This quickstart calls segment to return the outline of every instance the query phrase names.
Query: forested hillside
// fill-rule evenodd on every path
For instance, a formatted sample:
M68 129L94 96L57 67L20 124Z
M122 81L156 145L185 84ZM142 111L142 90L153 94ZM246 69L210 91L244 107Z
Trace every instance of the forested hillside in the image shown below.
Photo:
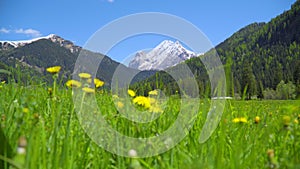
M300 0L292 5L291 9L278 16L267 23L253 23L243 28L215 47L216 50L222 61L226 73L228 96L244 96L249 99L253 96L261 98L278 89L280 82L284 84L285 92L291 92L290 89L299 93L300 83ZM205 55L185 61L196 77L199 85L201 95L208 94L209 86L208 78L204 67L201 62L201 57L209 57L211 52L207 52ZM163 82L160 88L165 86L165 91L172 92L168 89L178 86L165 72L161 72L146 81L150 84L144 85L154 87L158 81ZM170 69L176 69L176 66L172 68Z
M45 39L41 39L25 45L14 48L15 47L3 48L2 49L0 45L0 69L6 71L2 73L0 71L0 80L7 80L9 76L17 81L26 83L30 83L38 81L49 81L52 79L48 73L46 72L46 68L57 65L62 67L62 71L60 76L62 81L64 81L69 78L70 78L74 70L75 63L78 56L83 49L80 47L75 45L69 41L65 40L60 37L55 35L56 40ZM85 50L81 54L85 56L92 56L96 57L103 58L100 65L97 73L97 77L106 82L106 86L109 87L114 72L117 67L120 66L125 70L129 72L137 72L137 70L132 69L128 68L121 64L102 54ZM154 71L142 71L139 75L135 80L148 77L154 73ZM12 72L7 75L7 71Z

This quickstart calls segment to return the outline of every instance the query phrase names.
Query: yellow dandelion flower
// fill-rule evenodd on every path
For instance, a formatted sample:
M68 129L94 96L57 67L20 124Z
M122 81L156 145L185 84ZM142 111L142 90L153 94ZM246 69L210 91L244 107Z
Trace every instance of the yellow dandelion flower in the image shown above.
M46 69L46 71L52 74L56 74L61 70L61 66L52 66L54 67L50 67Z
M136 94L133 90L129 89L128 92L129 96L134 97L135 97Z
M260 122L260 117L258 116L256 116L254 120L256 124Z
M29 111L29 108L25 107L24 109L23 107L23 113L29 113L30 109Z
M87 93L91 93L89 94L95 93L95 89L87 87L83 87L82 90Z
M247 123L248 122L246 118L242 117L240 118L240 122L245 123Z
M82 83L81 85L81 82L77 81L72 79L73 80L69 80L66 82L66 86L72 88L72 87L77 88L81 87Z
M118 101L117 103L117 107L121 109L125 106L124 105L122 102Z
M238 118L235 118L231 121L234 123L247 123L248 122L246 118L242 117Z
M78 76L83 79L90 79L91 78L91 74L87 73L79 73Z
M143 107L146 108L150 108L151 105L150 102L149 98L148 98L144 96L138 96L133 99L133 103Z
M104 84L104 82L99 79L95 78L94 79L94 83L96 88L102 87Z
M235 118L231 121L234 123L239 123L240 121L240 119L239 118Z
M158 91L156 90L151 90L153 91L149 91L148 94L151 95L158 95Z

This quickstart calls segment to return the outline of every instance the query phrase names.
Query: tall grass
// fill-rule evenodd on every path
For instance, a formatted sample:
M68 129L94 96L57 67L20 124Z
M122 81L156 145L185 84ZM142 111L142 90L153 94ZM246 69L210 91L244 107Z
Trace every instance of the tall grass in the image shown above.
M201 100L201 106L196 120L190 132L177 146L162 154L153 157L143 158L130 158L117 156L108 152L93 142L82 129L77 118L73 103L71 90L61 87L55 87L55 97L48 92L49 87L44 84L40 84L23 86L14 82L3 84L0 90L0 104L1 128L5 137L0 139L0 146L5 146L4 141L8 142L11 148L11 157L6 153L0 155L0 161L7 163L0 167L9 168L26 168L30 169L43 168L81 169L86 168L147 168L151 169L170 168L229 168L233 169L248 168L300 168L300 127L297 121L300 110L300 101L240 101L228 100L219 126L206 143L200 144L198 139L208 111L210 103L208 99ZM101 106L107 122L116 130L123 134L133 137L149 137L161 133L169 127L177 117L180 106L180 98L175 96L170 97L166 111L154 122L143 124L135 123L120 116L112 101L112 96L107 92L96 92L96 96L99 104L108 106ZM26 153L22 154L17 152L19 140L22 136L27 140ZM231 121L237 117L244 117L249 121L246 123L235 123ZM261 119L257 124L253 121L257 115Z

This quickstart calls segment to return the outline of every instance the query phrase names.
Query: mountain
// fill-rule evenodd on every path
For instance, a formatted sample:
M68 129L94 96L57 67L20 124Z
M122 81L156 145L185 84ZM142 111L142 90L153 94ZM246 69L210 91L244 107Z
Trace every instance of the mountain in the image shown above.
M149 52L142 51L138 52L130 62L129 67L141 70L162 70L172 66L178 65L177 64L193 57L196 57L196 54L184 48L178 41L174 42L169 40L165 40Z
M50 79L49 74L45 71L47 67L50 67L56 65L62 66L62 70L61 75L64 80L69 79L73 72L78 72L78 70L74 70L75 63L80 52L84 57L91 56L96 57L103 58L97 72L97 77L105 81L107 87L109 87L114 73L117 67L125 72L132 73L139 73L137 77L133 80L137 81L146 77L153 74L153 71L146 71L140 72L136 70L128 68L125 66L117 62L102 54L86 50L81 47L77 46L70 41L64 39L57 35L52 34L47 36L25 41L0 41L0 69L5 69L13 72L13 76L20 76L20 71L22 79L18 79L29 83L33 78L41 79L42 78L47 81ZM0 73L0 80L7 79L4 75ZM80 68L83 70L85 68Z
M233 96L237 94L241 96L246 93L248 98L253 95L257 95L259 97L263 97L262 93L266 89L276 89L277 85L283 80L286 83L290 81L297 87L298 95L300 94L300 1L296 1L291 7L291 9L274 18L269 23L253 23L239 30L226 40L215 47L216 50L224 66L227 79L227 90L228 96ZM210 90L209 87L210 86L206 70L201 61L201 57L208 57L212 54L214 50L212 50L199 57L195 57L185 61L186 63L194 74L199 85L201 95ZM160 71L154 76L146 80L149 86L156 86L154 85L161 81L162 85L156 85L165 88L166 91L172 92L178 88L172 77L168 76L164 71ZM171 68L169 71L176 70L179 65Z
M0 41L0 50L7 50L9 49L21 47L32 43L41 40L46 39L50 40L54 43L56 43L60 45L60 46L70 50L71 53L78 52L82 48L80 47L75 45L70 41L64 39L54 34L50 34L50 35L44 37L40 37L33 39L29 40L11 41Z

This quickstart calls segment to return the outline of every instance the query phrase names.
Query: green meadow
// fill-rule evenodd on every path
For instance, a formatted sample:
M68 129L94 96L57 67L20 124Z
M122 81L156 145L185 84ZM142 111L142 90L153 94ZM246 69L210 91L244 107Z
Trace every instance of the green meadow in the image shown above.
M204 143L199 143L199 137L209 109L211 100L207 98L200 99L200 107L194 123L191 129L180 143L164 153L151 157L144 158L124 157L113 154L105 150L90 139L81 126L75 109L71 89L63 85L54 84L50 86L43 83L24 85L12 82L2 82L0 89L0 114L1 118L0 153L0 167L10 169L14 168L39 169L50 168L73 169L93 168L97 169L102 168L118 169L125 168L139 169L200 168L228 168L233 169L260 168L300 168L300 100L269 101L265 100L261 101L255 100L244 101L240 100L227 100L223 114L218 126L209 139ZM115 97L108 91L100 88L93 92L86 91L86 95L95 95L98 104L105 105L100 109L104 118L116 131L131 137L149 137L161 133L170 127L177 117L180 107L180 96L174 95L169 97L164 109L160 113L158 118L151 122L141 124L128 120L121 116L118 110L127 108L131 103L127 103L120 100L114 101ZM146 105L137 101L138 109ZM81 99L85 105L87 100ZM112 141L111 145L119 145Z

